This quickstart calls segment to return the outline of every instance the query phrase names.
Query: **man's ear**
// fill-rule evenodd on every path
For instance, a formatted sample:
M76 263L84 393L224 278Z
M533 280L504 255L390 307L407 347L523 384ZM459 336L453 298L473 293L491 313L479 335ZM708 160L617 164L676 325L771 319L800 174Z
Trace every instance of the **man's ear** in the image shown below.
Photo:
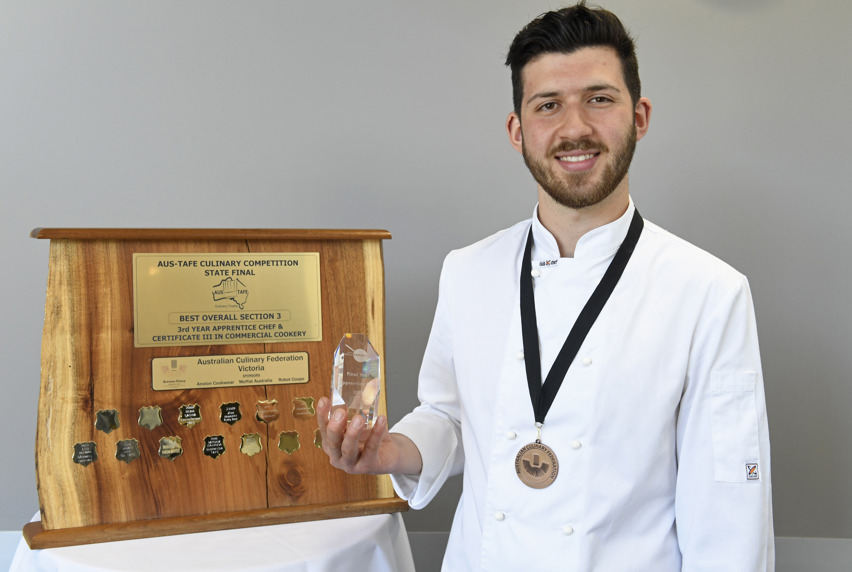
M641 97L637 103L634 113L634 118L637 135L637 141L641 139L648 131L652 107L651 102L646 97Z
M522 153L523 145L523 140L519 115L513 111L509 115L506 122L507 133L511 144L518 152Z

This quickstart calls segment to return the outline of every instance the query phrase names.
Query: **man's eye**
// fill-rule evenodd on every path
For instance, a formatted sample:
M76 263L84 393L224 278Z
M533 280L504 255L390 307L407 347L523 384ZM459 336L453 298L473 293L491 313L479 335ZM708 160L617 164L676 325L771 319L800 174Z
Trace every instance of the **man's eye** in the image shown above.
M550 111L554 110L557 106L558 105L554 102L547 102L543 104L538 108L542 111Z
M611 99L605 96L596 96L589 100L593 103L607 103L611 101Z

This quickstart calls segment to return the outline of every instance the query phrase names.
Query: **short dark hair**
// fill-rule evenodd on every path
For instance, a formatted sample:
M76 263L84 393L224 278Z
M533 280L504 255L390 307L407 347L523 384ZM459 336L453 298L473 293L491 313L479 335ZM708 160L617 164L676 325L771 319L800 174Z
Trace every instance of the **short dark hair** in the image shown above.
M531 61L544 53L571 53L585 47L610 47L615 50L621 62L624 79L634 106L639 101L641 87L634 41L616 15L600 7L587 8L585 0L581 0L578 4L555 11L544 13L525 26L515 37L509 49L505 64L511 68L514 111L520 116L523 94L522 70Z

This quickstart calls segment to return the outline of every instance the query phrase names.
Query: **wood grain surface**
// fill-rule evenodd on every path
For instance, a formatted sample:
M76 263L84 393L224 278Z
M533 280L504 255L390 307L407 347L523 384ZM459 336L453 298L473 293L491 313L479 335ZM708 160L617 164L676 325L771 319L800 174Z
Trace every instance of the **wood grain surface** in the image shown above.
M331 467L324 453L315 444L316 418L295 418L292 412L296 398L328 396L333 353L344 332L365 332L380 355L384 372L384 287L381 239L389 238L387 231L299 231L262 234L225 229L218 239L194 231L156 230L149 233L108 229L38 229L32 234L51 239L36 447L36 468L41 516L39 533L110 525L150 536L164 521L199 530L224 522L253 522L266 510L280 521L324 519L357 506L377 512L404 510L405 504L395 498L387 476L351 476ZM319 252L323 340L319 341L205 346L133 347L133 253L249 253ZM268 353L307 352L309 356L309 383L303 384L154 391L152 387L152 358ZM116 443L128 439L138 439L142 457L128 464L116 458ZM151 430L137 424L140 407L161 406L164 424ZM182 440L183 454L172 461L157 455L161 437L176 436ZM117 409L121 426L108 433L94 428L98 410ZM73 462L74 445L94 441L99 459L86 466ZM199 403L203 421L191 428L177 422L179 406ZM256 403L262 400L277 400L280 417L266 424L256 419ZM223 435L226 451L215 459L202 453L205 436ZM263 451L250 457L239 450L242 435L260 433ZM238 401L243 418L232 425L219 421L221 404ZM290 454L277 448L281 432L298 432L299 448ZM384 380L379 411L386 413Z

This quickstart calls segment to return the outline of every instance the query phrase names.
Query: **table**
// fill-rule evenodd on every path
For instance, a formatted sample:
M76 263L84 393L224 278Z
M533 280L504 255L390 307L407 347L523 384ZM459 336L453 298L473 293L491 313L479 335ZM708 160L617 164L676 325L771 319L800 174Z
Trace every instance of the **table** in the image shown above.
M400 513L377 515L258 527L38 550L30 550L25 541L21 538L9 571L58 570L70 572L92 572L99 571L122 572L161 570L179 570L183 572L245 571L258 572L276 571L297 572L414 572L414 566L406 530Z

